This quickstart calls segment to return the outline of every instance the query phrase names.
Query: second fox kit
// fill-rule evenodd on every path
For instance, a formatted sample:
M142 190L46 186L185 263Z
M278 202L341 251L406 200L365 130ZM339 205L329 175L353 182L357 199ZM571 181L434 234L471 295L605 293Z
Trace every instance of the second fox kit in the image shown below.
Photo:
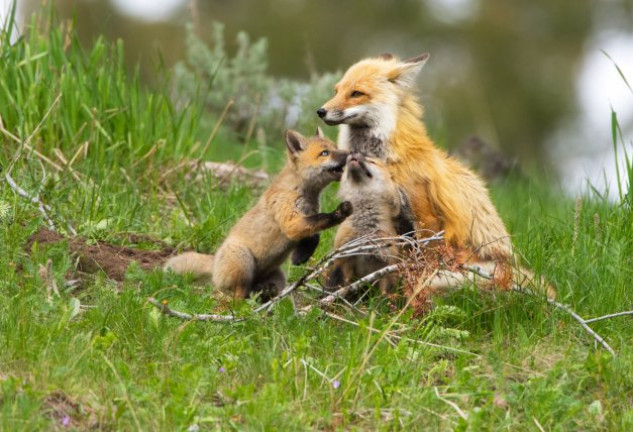
M292 251L299 246L301 240L312 238L319 232L338 224L351 214L352 208L349 202L342 202L333 213L318 213L320 193L330 183L340 179L348 153L335 148L334 144L323 136L318 129L316 137L307 138L294 131L286 131L288 162L253 208L242 217L231 230L215 256L190 252L179 255L169 260L164 267L178 273L191 272L198 277L211 276L215 287L222 291L233 294L236 298L245 298L253 291L272 289L278 291L285 285L285 276L280 267Z
M340 199L351 202L355 212L341 224L336 233L334 247L338 248L351 241L366 236L377 238L392 237L397 235L394 221L398 218L401 208L401 198L398 186L393 180L386 164L375 158L366 158L362 154L356 153L348 156L338 195ZM396 246L387 246L379 250L365 255L353 256L337 260L328 274L326 285L330 288L349 284L353 281L393 263L398 259L399 251ZM397 281L397 275L391 273L377 282L382 294L390 294Z

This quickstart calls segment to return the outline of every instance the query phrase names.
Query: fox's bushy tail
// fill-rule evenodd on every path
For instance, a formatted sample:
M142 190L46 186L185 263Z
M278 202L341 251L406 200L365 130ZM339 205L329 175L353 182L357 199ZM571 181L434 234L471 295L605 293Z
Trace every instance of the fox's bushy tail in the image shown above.
M481 261L473 264L465 264L461 271L439 270L431 280L423 281L434 292L439 293L446 292L463 287L465 283L471 283L480 288L486 290L498 289L503 291L514 290L526 291L538 295L544 295L552 301L556 298L556 288L542 276L538 277L530 270L518 265L505 262L491 261Z
M203 254L195 252L185 252L185 253L172 257L164 264L163 268L165 271L169 270L179 274L192 273L196 279L205 280L210 281L212 277L214 261L214 255Z

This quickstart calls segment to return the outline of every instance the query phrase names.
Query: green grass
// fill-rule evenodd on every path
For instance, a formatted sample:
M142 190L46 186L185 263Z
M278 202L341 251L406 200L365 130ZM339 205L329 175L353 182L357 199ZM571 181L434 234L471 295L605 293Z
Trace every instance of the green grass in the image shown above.
M198 287L185 278L131 268L121 287L100 275L79 290L64 290L48 303L45 285L37 270L50 258L58 285L75 265L66 245L25 247L29 236L45 223L36 209L2 182L0 189L0 429L4 430L62 430L65 416L69 428L112 430L184 430L195 424L202 430L537 430L537 422L546 430L631 430L633 426L633 322L627 317L592 324L617 352L615 359L595 344L571 318L538 299L515 294L487 294L465 290L437 302L460 309L455 314L435 314L421 322L404 315L395 325L402 328L402 335L464 350L466 354L405 342L393 346L367 328L387 329L395 315L374 298L369 317L347 317L360 323L359 328L314 314L297 318L289 302L282 302L271 315L233 324L187 323L163 316L145 301L149 295L168 299L174 308L200 313L217 308L209 287ZM0 136L0 163L29 193L38 190L44 170L48 174L40 196L54 208L53 218L59 227L70 221L84 237L125 244L127 233L146 233L175 245L213 252L234 221L251 205L256 194L239 184L221 191L208 176L191 179L181 163L189 158L238 159L251 151L222 130L205 154L200 153L211 131L200 130L198 105L180 106L171 102L167 73L162 88L144 89L135 73L124 70L121 45L97 40L89 50L80 47L72 32L44 20L13 46L0 45L0 113L4 131ZM630 207L586 198L576 218L575 202L535 182L495 185L492 194L526 264L556 283L561 299L586 318L633 308L630 284L633 274L633 220ZM273 168L284 160L281 144L248 157L247 164L259 166L264 151ZM316 256L325 255L332 242L332 232L326 232ZM326 194L324 206L331 210L336 204L332 187ZM21 144L25 142L56 164L57 168ZM57 157L61 153L67 161L78 154L70 169ZM292 279L304 269L286 267Z

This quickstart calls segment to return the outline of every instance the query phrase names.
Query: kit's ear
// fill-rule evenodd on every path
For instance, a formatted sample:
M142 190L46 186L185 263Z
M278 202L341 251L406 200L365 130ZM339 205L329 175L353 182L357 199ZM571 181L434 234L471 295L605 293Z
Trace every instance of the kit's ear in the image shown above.
M317 126L315 136L322 139L326 137L325 136L321 128Z
M403 61L397 64L389 73L388 77L390 81L403 87L411 87L414 83L416 78L431 55L427 53L425 53L420 55Z
M288 129L285 133L285 138L288 151L289 155L294 158L296 155L305 149L307 141L305 137L298 132Z

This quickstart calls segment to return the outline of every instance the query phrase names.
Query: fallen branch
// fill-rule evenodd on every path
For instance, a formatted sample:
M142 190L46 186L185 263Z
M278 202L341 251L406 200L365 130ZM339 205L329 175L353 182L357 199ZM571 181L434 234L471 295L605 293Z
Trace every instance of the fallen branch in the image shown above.
M19 195L33 203L37 205L39 211L47 222L49 229L56 231L55 224L47 212L52 211L51 207L43 203L40 198L39 193L33 196L29 195L26 191L19 186L17 184L10 174L6 172L5 178L10 187ZM72 234L75 235L76 231Z
M317 302L317 306L320 307L330 306L335 301L340 298L343 298L356 292L360 288L366 284L376 281L389 274L395 273L403 268L403 263L398 264L393 264L376 271L365 276L351 284L343 287L325 297ZM302 312L309 312L313 307L313 305L309 305L301 309Z
M227 182L228 179L234 179L240 182L256 187L260 187L268 183L270 179L269 174L264 171L254 170L250 170L240 165L230 162L226 162L222 163L218 162L207 161L200 164L196 162L192 162L192 167L198 167L214 176L218 181L218 186L220 186Z
M467 420L469 415L462 410L461 410L459 406L453 402L441 396L438 391L437 387L434 387L434 391L437 398L441 401L447 404L453 408L458 414L462 419Z
M570 306L564 304L556 301L545 296L541 296L529 289L522 288L519 286L514 286L511 290L521 293L545 298L546 301L553 306L567 313L583 327L587 333L591 335L595 340L614 356L616 356L615 352L612 348L598 333L588 326L588 323L623 315L633 315L633 311L622 312L608 315L592 319L586 320L572 310ZM487 279L493 279L492 275L487 273L480 268L475 266L463 266L463 268L480 276Z
M423 240L417 240L404 236L376 239L369 235L355 240L346 244L330 253L320 260L316 267L302 275L298 280L284 288L279 295L255 309L256 313L267 312L276 304L291 294L300 287L315 288L309 283L322 274L339 259L374 252L393 244L420 247L426 246L429 242L443 239L441 233ZM406 265L405 261L385 267L367 275L353 283L340 288L315 302L300 309L300 313L305 314L315 307L322 308L327 307L353 293L366 284L374 282L387 275L403 270ZM585 320L567 305L537 294L531 290L516 285L511 289L521 293L545 298L548 303L565 312L580 324L592 338L615 357L615 352L609 344L595 331L587 324L620 316L633 315L633 311L625 311ZM193 320L223 322L230 322L244 319L229 315L203 314L189 314L172 310L166 305L151 298L147 300L166 314L185 320ZM493 281L495 276L478 266L463 265L460 267L466 272ZM452 272L448 270L441 270L444 276L453 275L455 280L464 280L464 272ZM346 322L352 322L325 311L326 316ZM437 269L431 278L438 275ZM389 334L390 339L397 335ZM426 343L419 341L413 341L419 343Z
M620 312L606 315L594 318L584 320L586 324L587 323L590 323L622 316L633 316L633 311L622 311L624 312Z
M39 191L32 196L18 185L12 177L9 172L6 172L5 178L10 187L19 195L37 205L39 211L42 215L47 223L50 230L57 231L54 222L49 213L53 211L51 207L43 202L40 196ZM69 233L74 236L78 234L71 224L67 222L67 228ZM43 179L41 183L41 188L45 184L46 174L44 170Z
M590 335L608 351L614 356L616 356L615 352L605 340L596 332L587 325L587 321L585 320L571 309L570 307L566 305L550 299L546 298L547 301L554 306L566 312L576 320ZM518 291L524 293L528 293L528 291L522 289L518 289Z
M163 314L184 320L193 321L201 321L224 322L236 322L243 321L245 318L238 318L233 315L209 314L190 314L174 310L169 307L166 299L160 302L150 296L147 301L159 309Z

